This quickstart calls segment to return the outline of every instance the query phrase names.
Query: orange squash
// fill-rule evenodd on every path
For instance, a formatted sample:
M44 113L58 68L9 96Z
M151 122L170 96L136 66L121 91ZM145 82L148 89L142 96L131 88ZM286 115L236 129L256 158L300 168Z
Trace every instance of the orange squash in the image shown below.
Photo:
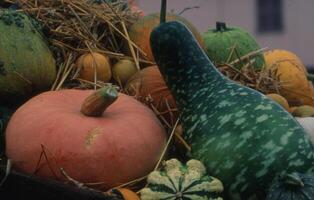
M288 102L284 97L278 94L274 93L270 93L270 94L265 95L282 106L285 110L289 111L290 109Z
M139 196L136 193L129 189L125 188L118 188L117 190L120 192L123 197L124 200L140 200Z
M61 167L71 177L83 183L89 183L102 182L101 188L105 190L147 175L155 166L160 157L166 142L166 133L159 121L150 109L130 96L116 92L113 88L107 86L95 92L91 90L66 90L45 92L31 99L16 111L9 122L6 132L6 156L13 161L16 170L31 174L36 171L36 175L49 178L64 179L60 172ZM43 151L47 157L42 156L41 162L37 163ZM94 111L106 109L103 113L93 113Z
M123 86L124 85L125 85L129 78L137 72L138 70L135 63L132 61L128 59L121 59L112 67L112 71L113 77L117 82Z
M275 64L279 62L282 62L287 61L296 65L296 67L297 67L307 73L306 70L306 69L299 57L295 54L293 52L282 49L275 49L265 52L265 55L267 55L267 65L270 66Z
M150 34L153 29L160 23L160 15L159 13L156 13L145 16L139 20L130 27L129 34L130 38L139 48L145 52L146 56L142 57L145 59L152 62L154 61L151 48L150 45ZM204 48L204 43L202 38L200 34L194 26L187 20L179 15L167 13L167 17L166 20L169 21L174 21L176 20L181 22L184 24L191 30L199 44Z
M78 67L79 73L79 78L92 82L96 81L95 80L95 74L96 76L96 80L107 82L111 79L111 68L109 58L105 55L95 52L91 53L86 53L82 55L77 59L76 64L77 69Z
M280 50L270 51L265 53L264 55L266 63L266 70L269 70L273 77L277 79L280 84L280 89L279 87L280 94L288 100L289 105L294 106L305 105L309 105L314 106L314 91L313 86L311 82L307 80L307 74L306 69L299 58L292 53L286 51Z
M136 97L140 101L148 105L153 105L165 120L171 124L175 122L179 114L176 105L175 101L170 91L166 85L164 80L157 66L151 66L145 68L138 72L130 78L126 85L125 89L128 94Z

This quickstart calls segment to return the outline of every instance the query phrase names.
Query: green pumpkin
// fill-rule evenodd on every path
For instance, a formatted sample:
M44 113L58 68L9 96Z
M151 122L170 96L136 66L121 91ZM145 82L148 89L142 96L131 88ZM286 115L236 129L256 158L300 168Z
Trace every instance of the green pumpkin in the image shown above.
M221 182L217 179L213 177L206 175L206 170L204 165L200 161L196 160L190 160L184 165L176 159L167 160L161 171L155 171L149 174L147 181L148 182L148 186L140 191L141 196L141 200L223 200L219 195L223 190L223 186Z
M257 50L261 49L259 45L255 40L249 33L245 31L240 28L234 27L227 27L225 23L217 22L216 29L210 29L206 32L202 34L205 45L206 52L208 56L216 65L237 60L238 58L246 55ZM265 61L262 52L255 57L255 61L252 65L255 70L260 70L265 63ZM238 63L234 66L239 69L243 66L248 63L248 59L242 61ZM235 52L232 53L232 48L235 47Z
M313 200L314 198L314 176L297 173L293 173L289 174L286 174L282 176L281 176L275 181L271 187L267 196L266 200Z
M55 61L51 52L43 36L36 26L33 19L22 13L14 10L0 9L0 87L1 102L4 99L11 101L16 98L24 98L37 91L49 89L56 77L56 70Z

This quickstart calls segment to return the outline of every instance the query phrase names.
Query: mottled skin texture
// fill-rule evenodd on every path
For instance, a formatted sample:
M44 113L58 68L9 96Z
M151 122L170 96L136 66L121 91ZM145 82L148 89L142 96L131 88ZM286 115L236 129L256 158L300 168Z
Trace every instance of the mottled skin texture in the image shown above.
M37 92L49 89L56 77L56 67L54 58L41 32L37 30L31 19L24 14L20 12L8 9L0 9L0 88L0 101L3 103L4 99L8 102L17 101L17 99L22 99L33 95L33 92Z
M155 59L168 86L171 90L181 112L185 138L192 147L191 157L203 161L209 173L222 181L225 188L225 199L265 199L266 192L274 177L281 173L293 171L304 173L314 171L314 159L313 146L307 137L304 131L292 116L275 103L260 93L231 81L218 72L204 52L198 45L191 33L185 26L178 22L163 23L151 33L151 43Z
M266 200L312 200L314 196L314 176L306 175L298 173L292 173L281 177L277 180L274 183L271 187L267 195L267 196Z
M259 45L251 35L245 31L239 28L235 27L227 27L227 30L218 31L215 29L210 29L204 33L202 35L205 45L206 52L210 59L216 64L220 64L228 62L228 58L232 61L238 59L238 56L242 57L254 51L261 49ZM265 63L264 57L261 52L258 56L254 57L255 61L252 65L256 70L261 70ZM236 48L236 53L233 53L231 59L230 57L231 52L234 47ZM246 64L240 63L234 66L240 68ZM247 63L246 59L243 63Z

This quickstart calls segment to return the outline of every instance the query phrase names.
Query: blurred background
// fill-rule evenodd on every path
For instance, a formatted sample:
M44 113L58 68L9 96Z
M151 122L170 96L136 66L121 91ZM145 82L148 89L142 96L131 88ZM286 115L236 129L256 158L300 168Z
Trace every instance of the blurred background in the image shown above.
M224 21L230 26L238 26L245 29L257 39L261 47L280 48L291 51L298 55L310 71L314 71L314 0L168 0L168 10L177 14L183 12L181 15L190 21L198 28L200 32L204 32L209 28L215 28L216 21ZM145 14L159 11L160 7L160 1L154 0L136 0L139 7L144 10Z

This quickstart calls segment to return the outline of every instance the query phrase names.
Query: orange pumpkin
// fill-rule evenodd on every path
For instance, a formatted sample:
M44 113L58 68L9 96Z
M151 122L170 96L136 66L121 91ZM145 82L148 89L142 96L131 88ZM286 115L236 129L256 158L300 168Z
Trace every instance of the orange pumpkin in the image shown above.
M273 51L269 51L264 54L266 65L266 70L269 70L273 77L279 81L280 85L279 90L280 94L288 100L289 105L294 106L305 105L309 105L314 106L314 91L313 86L311 82L307 80L307 74L306 69L299 58L295 55L293 53L282 50L275 50Z
M297 67L305 72L306 72L306 69L299 57L295 54L293 52L282 49L275 49L265 52L265 54L267 57L267 66L271 66L277 64L275 63L287 61L296 65L296 67Z
M95 52L91 53L86 53L82 55L77 59L76 64L77 69L78 67L79 73L79 78L92 82L96 81L95 80L95 76L96 76L96 80L107 82L111 79L111 68L110 64L109 59L108 57L102 54Z
M35 173L39 176L60 179L64 178L60 173L61 166L69 176L83 183L102 182L101 189L108 189L146 175L154 168L161 154L166 142L166 134L159 121L151 110L141 103L129 96L116 92L108 86L94 93L90 90L66 90L45 92L33 98L16 111L9 122L6 132L6 156L13 161L15 169L26 173ZM81 110L95 117L88 117L80 112L82 102L84 102ZM96 110L106 109L104 113L90 114ZM42 152L45 152L47 159L43 156L38 166L37 165Z
M139 196L134 192L133 191L126 188L118 188L117 190L120 192L123 197L124 200L140 200Z
M156 13L145 16L136 22L130 27L129 34L130 38L139 48L145 52L146 56L143 58L153 62L154 60L152 52L150 45L150 36L151 32L160 22L160 15L159 13ZM200 34L194 26L187 20L179 15L167 13L166 21L174 21L176 20L181 22L184 24L191 30L199 44L204 48L204 43L202 38Z
M157 66L151 66L141 70L131 77L126 85L125 89L128 94L136 97L140 101L148 105L152 104L157 110L170 124L174 124L179 114L176 105L175 101L170 91L166 85L164 80Z

